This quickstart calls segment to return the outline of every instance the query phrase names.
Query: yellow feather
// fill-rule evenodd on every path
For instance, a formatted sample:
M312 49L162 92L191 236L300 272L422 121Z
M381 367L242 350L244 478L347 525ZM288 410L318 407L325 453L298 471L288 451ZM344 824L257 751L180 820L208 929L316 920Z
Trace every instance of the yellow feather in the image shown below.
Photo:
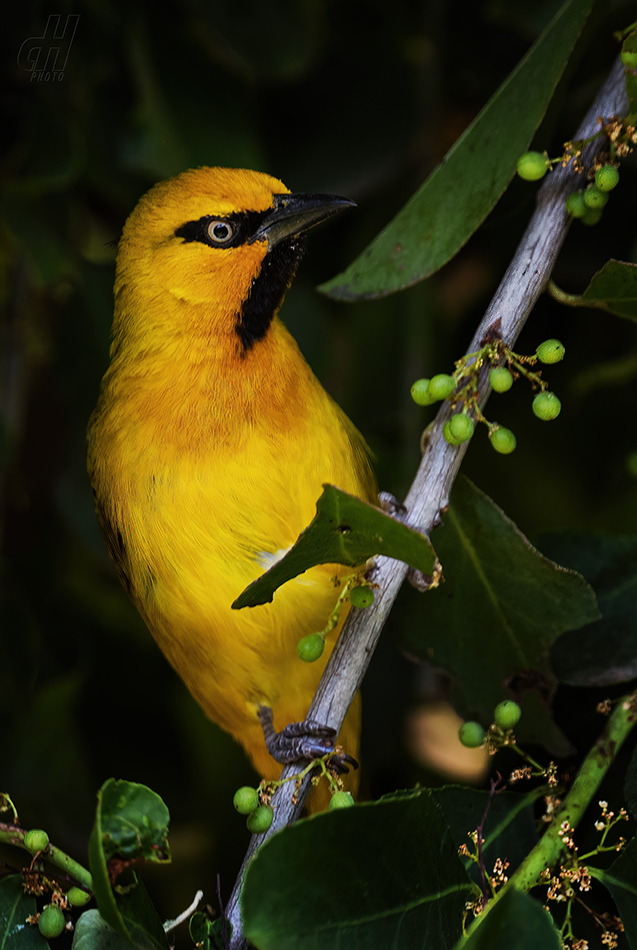
M372 501L376 492L363 439L317 381L285 326L275 314L264 335L246 349L237 333L237 319L269 252L266 239L220 248L174 235L187 222L272 209L274 196L289 192L280 181L254 171L200 168L156 185L138 204L125 225L118 252L111 360L88 431L89 467L102 526L120 573L156 641L209 717L240 741L262 776L277 777L280 767L267 752L255 709L264 701L273 708L276 729L304 718L332 645L317 664L298 660L295 646L302 636L323 628L338 595L332 579L346 570L333 565L318 566L277 591L272 604L234 612L229 606L246 585L259 575L272 557L292 544L312 518L324 481ZM357 755L360 708L355 704L340 736L349 753Z

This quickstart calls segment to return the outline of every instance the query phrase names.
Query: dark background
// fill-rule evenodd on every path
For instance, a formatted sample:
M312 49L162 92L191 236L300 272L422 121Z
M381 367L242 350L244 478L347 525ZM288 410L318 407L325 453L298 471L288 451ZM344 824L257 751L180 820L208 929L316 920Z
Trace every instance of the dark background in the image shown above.
M200 164L255 168L281 178L292 190L343 194L359 206L315 233L282 314L316 373L366 436L376 456L379 485L402 498L419 461L418 435L435 413L410 402L409 385L419 376L448 371L461 356L531 214L535 187L516 180L487 222L451 264L427 282L377 303L337 304L316 293L313 287L342 270L401 207L521 58L560 3L513 5L503 0L478 3L333 0L170 4L83 2L57 4L55 12L81 15L62 79L34 82L17 55L25 39L42 36L51 8L34 2L3 14L3 221L0 235L2 396L0 425L2 569L0 692L0 790L10 792L25 826L45 826L54 842L84 862L97 789L110 775L148 784L171 808L173 867L144 873L163 917L176 916L202 886L213 904L217 872L227 898L249 836L230 803L235 787L255 779L238 746L205 719L163 659L116 580L95 521L84 459L84 432L108 358L114 255L110 246L138 199L155 181ZM559 421L549 426L532 416L530 391L519 383L508 396L493 397L486 414L515 430L519 447L512 457L497 456L479 431L462 469L530 535L557 526L632 532L637 525L636 482L628 461L637 447L635 416L637 337L634 325L601 312L565 309L543 297L519 341L518 352L531 352L548 335L566 344L567 359L547 373L564 406ZM411 757L404 741L404 712L431 696L432 679L402 657L391 641L402 623L417 622L417 595L408 589L400 598L364 689L366 782L370 795L435 777ZM610 34L632 22L634 3L615 3L598 9L534 144L558 156L607 73L619 47ZM622 181L597 228L572 227L554 277L565 290L581 293L593 273L610 257L635 262L635 160L622 165ZM562 690L557 699L565 730L583 751L600 726L578 707L580 693Z

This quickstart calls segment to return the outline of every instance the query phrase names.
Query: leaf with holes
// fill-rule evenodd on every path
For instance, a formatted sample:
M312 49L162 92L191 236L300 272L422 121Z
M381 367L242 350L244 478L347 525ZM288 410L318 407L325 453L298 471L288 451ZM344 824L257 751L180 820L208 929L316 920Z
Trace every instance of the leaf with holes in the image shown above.
M426 537L375 507L331 485L323 485L324 490L317 503L316 516L281 560L246 588L231 606L235 609L271 602L277 588L315 565L337 563L355 568L364 565L368 558L378 555L384 555L403 561L427 575L433 575L436 559L432 546Z

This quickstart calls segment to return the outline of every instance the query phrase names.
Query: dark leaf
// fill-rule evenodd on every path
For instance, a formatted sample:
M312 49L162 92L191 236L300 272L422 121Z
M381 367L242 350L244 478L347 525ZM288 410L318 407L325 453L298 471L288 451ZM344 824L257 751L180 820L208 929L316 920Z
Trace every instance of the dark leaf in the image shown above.
M553 563L536 550L507 516L466 478L460 477L456 482L444 525L435 532L436 547L445 572L445 584L427 593L419 608L419 621L400 636L405 649L450 672L456 679L455 697L463 716L491 723L494 708L503 698L515 698L523 707L523 716L515 732L519 739L541 741L556 753L565 754L569 747L554 724L547 705L556 684L548 661L550 646L563 631L578 628L599 617L594 592L581 575Z
M282 831L267 842L249 866L244 884L243 903L246 936L261 950L326 950L339 947L418 950L426 945L442 950L450 950L460 937L463 906L474 890L463 868L443 814L429 790L424 790L338 811L319 814Z
M637 950L637 838L633 838L607 871L594 867L589 868L591 876L603 883L611 893L614 900L625 931L626 937L631 950Z
M633 320L637 320L637 264L610 259L600 270L595 273L586 289L580 296L569 297L566 302L573 306L596 308Z
M482 851L487 871L491 872L498 857L509 862L508 875L512 873L538 841L538 836L533 813L533 803L542 794L542 790L525 795L502 790L489 801L490 792L456 785L432 789L432 794L444 812L457 848L464 844L472 848L468 835L479 827L488 808L487 818L483 826L484 841ZM475 883L479 885L479 869L475 863L467 859L467 870Z
M11 874L0 881L0 949L5 950L46 950L48 943L40 933L38 927L27 923L27 918L38 913L34 896L25 894L23 885L24 880L21 874Z
M560 681L573 685L602 686L625 682L637 677L637 538L605 535L600 533L574 532L556 532L543 535L540 542L543 549L556 560L582 574L595 590L602 618L577 630L565 633L553 646L551 656L554 671Z
M462 942L462 950L540 950L561 950L562 944L559 932L555 926L551 917L536 899L512 887L485 916L471 931L467 940Z

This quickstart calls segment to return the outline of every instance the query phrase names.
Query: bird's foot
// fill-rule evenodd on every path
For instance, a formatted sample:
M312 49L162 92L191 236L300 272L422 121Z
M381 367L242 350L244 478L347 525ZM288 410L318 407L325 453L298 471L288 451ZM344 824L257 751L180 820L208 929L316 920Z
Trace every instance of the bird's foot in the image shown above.
M280 764L285 765L298 760L317 759L334 752L336 730L330 727L312 720L289 724L279 732L274 729L272 708L261 704L258 710L258 716L263 730L266 746L271 756ZM339 773L347 773L350 765L354 769L358 768L358 762L351 756L342 751L330 756L329 767Z
M407 509L403 503L397 500L393 494L383 491L379 491L378 496L380 507L387 515L400 521L406 523Z

